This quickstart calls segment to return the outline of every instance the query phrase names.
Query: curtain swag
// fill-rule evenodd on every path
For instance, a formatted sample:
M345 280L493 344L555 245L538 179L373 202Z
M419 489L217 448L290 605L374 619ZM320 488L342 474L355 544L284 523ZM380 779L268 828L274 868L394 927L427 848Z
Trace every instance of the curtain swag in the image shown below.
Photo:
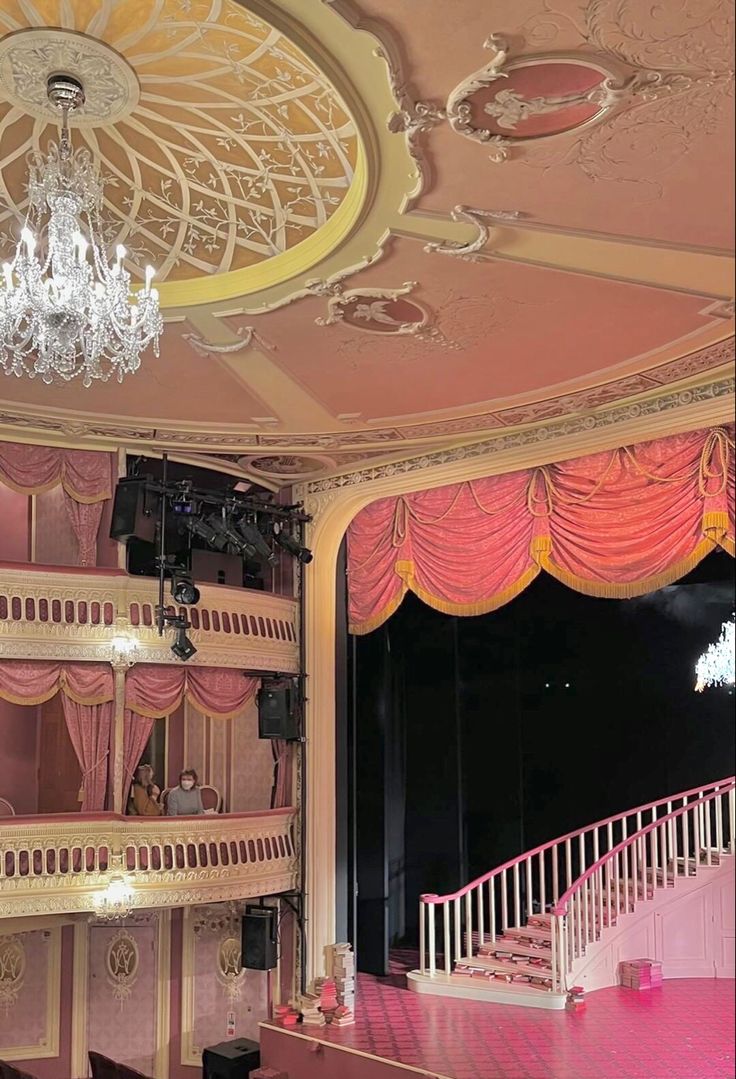
M0 660L0 698L18 705L36 705L48 701L59 691L78 705L93 706L112 701L114 697L112 668L107 663L39 661L23 660Z
M112 497L111 457L110 453L0 442L0 483L24 494L40 494L60 484L66 493L77 503L86 504L99 503Z
M734 427L730 426L693 432L504 475L493 476L376 501L358 514L348 529L349 630L356 634L369 633L390 617L409 590L437 610L454 615L479 615L499 608L523 591L542 570L579 592L596 597L632 598L668 585L685 574L717 546L734 555Z
M186 668L175 666L139 664L130 669L126 678L125 707L140 716L154 719L172 713L185 697L204 714L217 719L230 719L240 714L246 703L255 695L260 679L246 676L241 671L233 669L200 667Z

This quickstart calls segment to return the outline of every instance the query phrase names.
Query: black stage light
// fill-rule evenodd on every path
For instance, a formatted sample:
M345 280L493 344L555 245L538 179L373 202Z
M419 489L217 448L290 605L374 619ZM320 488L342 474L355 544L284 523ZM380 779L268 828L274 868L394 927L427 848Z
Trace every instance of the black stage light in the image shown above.
M186 525L192 533L202 539L210 546L217 546L220 542L221 538L217 531L201 518L197 517L186 521Z
M237 522L237 528L252 550L247 552L252 558L256 553L271 566L278 564L278 558L266 541L264 537L254 522L249 521L244 517Z
M231 527L228 519L224 519L216 514L213 514L208 517L206 522L213 530L217 535L218 539L214 546L221 550L229 546L238 553L254 553L247 550L248 545L240 535Z
M313 553L307 548L302 546L293 536L279 528L274 528L274 535L277 543L294 557L304 564L310 563L313 559Z
M174 574L172 577L171 589L172 595L175 601L184 605L193 605L198 603L200 599L200 591L187 576Z
M171 650L176 657L182 661L186 661L193 656L198 651L186 634L187 624L176 626L176 634L174 642L171 646Z

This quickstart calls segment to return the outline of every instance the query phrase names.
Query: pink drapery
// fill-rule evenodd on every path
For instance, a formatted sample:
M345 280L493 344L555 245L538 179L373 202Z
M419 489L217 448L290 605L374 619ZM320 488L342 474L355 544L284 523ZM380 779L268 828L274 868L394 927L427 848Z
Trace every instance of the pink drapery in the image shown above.
M40 494L61 483L66 509L79 546L78 564L84 566L96 564L96 542L104 501L110 499L112 494L112 457L107 453L0 442L0 483L24 494Z
M391 615L409 589L434 608L453 614L474 615L494 610L519 594L542 569L569 586L592 596L628 598L663 587L686 573L717 545L734 554L734 449L733 426L693 432L531 469L380 500L360 511L348 530L349 623L352 633L369 633Z
M291 805L291 766L292 762L291 743L281 739L274 739L271 744L274 761L274 782L272 798L272 808L282 808Z
M102 663L65 663L49 661L0 660L0 697L15 704L34 705L44 703L61 690L63 709L69 735L82 772L82 785L80 791L81 810L95 811L104 809L113 708L113 675L109 665Z
M186 668L177 666L139 664L131 668L126 678L125 695L125 728L124 761L126 785L130 781L151 732L154 720L174 712L185 695L203 714L220 719L230 719L241 713L247 702L255 695L260 679L244 676L241 671L232 669L199 667Z
M80 704L64 693L62 697L63 710L71 741L82 772L82 783L80 791L81 811L99 811L104 809L113 708L112 702L93 705Z
M81 705L92 706L112 701L114 696L112 668L106 663L69 663L54 661L0 660L0 697L12 703L24 705L40 704L52 698L59 690L73 701Z

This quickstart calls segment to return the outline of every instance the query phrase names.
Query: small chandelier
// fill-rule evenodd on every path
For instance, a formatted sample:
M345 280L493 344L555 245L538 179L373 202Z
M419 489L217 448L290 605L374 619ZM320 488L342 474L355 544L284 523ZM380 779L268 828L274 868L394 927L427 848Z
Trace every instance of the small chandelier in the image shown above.
M735 680L735 642L736 622L733 615L731 621L723 623L719 640L710 645L698 660L696 667L696 681L695 690L700 693L708 686L733 685Z
M157 290L151 287L154 271L149 265L145 272L145 284L134 299L130 293L130 276L123 265L126 249L118 244L114 264L108 265L100 222L103 182L87 148L73 151L68 128L68 115L85 103L83 85L71 75L51 75L46 86L50 103L62 113L59 143L50 143L46 157L36 151L29 155L28 212L13 261L3 263L0 284L0 366L8 375L38 377L46 384L80 378L86 388L96 380L106 381L114 374L119 382L139 368L142 353L151 342L157 356L162 324Z

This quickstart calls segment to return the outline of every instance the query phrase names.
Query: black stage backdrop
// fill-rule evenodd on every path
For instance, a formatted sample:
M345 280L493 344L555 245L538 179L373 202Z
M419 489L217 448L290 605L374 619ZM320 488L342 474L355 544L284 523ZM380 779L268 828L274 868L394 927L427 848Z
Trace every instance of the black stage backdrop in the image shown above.
M353 808L357 885L357 946L359 969L386 974L389 943L416 941L418 897L424 892L449 892L526 849L626 808L727 776L734 771L733 691L725 688L694 693L694 664L734 609L734 562L718 551L681 582L637 600L596 599L580 595L543 574L516 600L486 616L455 618L435 612L410 594L385 625L354 643L351 666L352 706L346 709L355 747L349 803Z

